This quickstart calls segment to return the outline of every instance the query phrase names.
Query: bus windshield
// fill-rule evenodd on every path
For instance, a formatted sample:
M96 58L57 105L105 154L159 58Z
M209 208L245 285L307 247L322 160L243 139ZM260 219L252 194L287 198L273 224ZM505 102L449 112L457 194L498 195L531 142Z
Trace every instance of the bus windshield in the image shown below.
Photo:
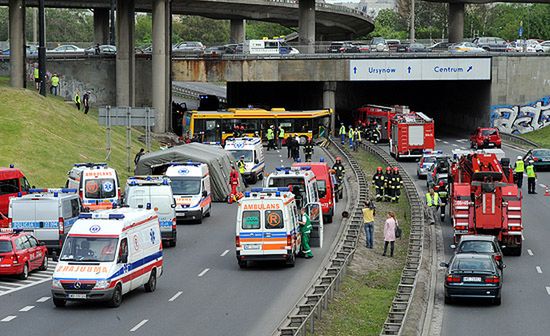
M172 189L174 195L198 195L201 190L201 178L190 178L174 177L170 177L171 181Z

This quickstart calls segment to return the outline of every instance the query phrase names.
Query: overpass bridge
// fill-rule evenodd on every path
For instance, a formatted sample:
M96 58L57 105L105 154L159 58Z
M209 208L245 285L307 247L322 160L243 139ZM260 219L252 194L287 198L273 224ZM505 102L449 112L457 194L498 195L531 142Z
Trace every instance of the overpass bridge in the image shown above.
M168 114L171 104L171 25L172 13L200 15L217 19L231 19L231 38L235 42L243 41L245 34L243 18L281 23L288 26L298 26L302 52L314 53L316 35L328 39L347 38L354 34L366 34L374 29L372 20L362 12L340 6L316 4L315 0L133 0L117 1L116 14L116 43L117 49L115 70L109 74L111 81L115 73L116 89L116 106L136 106L136 61L134 47L135 11L151 11L153 18L152 45L152 67L156 71L147 71L151 76L149 91L152 91L152 105L155 109L158 120L166 120L155 124L155 132L163 133L170 127ZM37 6L38 0L0 0L0 5L9 5L10 59L10 71L11 85L15 87L25 87L25 6ZM94 34L97 42L105 43L108 37L111 0L45 0L45 6L67 8L87 8L94 9Z

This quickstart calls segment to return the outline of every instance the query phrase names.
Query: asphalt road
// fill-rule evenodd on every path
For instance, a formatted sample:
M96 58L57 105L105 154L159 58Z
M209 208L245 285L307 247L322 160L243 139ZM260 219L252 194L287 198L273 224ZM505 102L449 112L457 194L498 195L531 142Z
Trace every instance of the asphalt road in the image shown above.
M69 304L64 308L55 308L50 299L50 281L23 288L0 297L0 335L41 335L71 336L98 335L231 335L268 335L275 329L305 290L319 267L337 233L341 217L335 216L333 224L325 225L325 240L323 250L313 248L315 259L298 259L295 268L287 268L278 263L266 263L243 270L238 267L234 248L236 205L214 203L212 217L204 220L203 224L178 225L178 247L164 249L164 274L159 280L155 293L145 293L142 288L125 295L122 306L116 309L108 308L100 304ZM266 154L268 172L276 166L289 165L285 149L280 153L271 151ZM341 214L346 198L338 203L336 214ZM318 160L323 150L317 148L313 160Z
M550 197L544 197L544 190L539 184L550 185L550 172L538 172L537 190L539 194L533 195L527 194L527 180L525 176L523 187L523 212L524 238L523 254L519 257L505 256L504 262L508 266L504 271L502 306L493 306L482 301L465 301L451 305L444 305L442 318L441 335L445 336L486 335L504 336L509 335L550 335L550 320L547 315L550 310L550 251L547 240L550 236L548 227L550 211ZM458 148L469 149L469 144L466 136L462 137L452 136L438 139L436 147L446 153ZM445 255L440 257L444 260L449 260L451 256L452 233L450 220L447 215L446 222L441 225ZM422 194L427 192L426 181L415 179L417 162L403 162L404 168L413 178ZM504 145L503 150L513 163L522 152ZM436 295L443 306L443 285L439 284Z

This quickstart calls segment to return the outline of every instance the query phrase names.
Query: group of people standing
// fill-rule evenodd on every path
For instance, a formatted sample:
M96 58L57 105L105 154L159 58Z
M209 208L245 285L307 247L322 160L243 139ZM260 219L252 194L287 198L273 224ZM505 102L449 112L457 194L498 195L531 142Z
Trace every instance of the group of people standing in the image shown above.
M536 180L537 176L534 167L534 161L531 157L528 161L527 167L525 164L525 160L519 155L515 164L514 173L514 178L516 185L517 183L518 188L522 188L523 180L524 172L527 176L528 184L528 194L536 194Z
M76 107L80 112L81 108L81 104L82 106L83 104L84 114L88 114L90 106L90 97L91 93L90 91L86 91L81 99L79 90L77 90L74 97L74 102L76 106Z
M367 123L363 123L359 120L356 127L353 127L351 124L347 129L343 123L340 124L339 135L341 140L341 144L344 145L347 139L349 144L349 148L356 151L363 138L372 143L376 144L380 141L381 137L380 127L378 125L375 121Z
M292 158L296 162L301 161L300 156L300 138L295 134L294 136L290 135L285 139L285 144L287 148L287 158ZM303 146L304 156L304 162L311 162L312 156L314 153L314 144L310 137L308 138Z
M400 174L398 166L393 168L388 166L385 173L383 172L382 167L378 167L372 179L372 185L374 186L376 194L376 201L387 201L391 202L398 203L401 195L401 190L403 187L403 180Z

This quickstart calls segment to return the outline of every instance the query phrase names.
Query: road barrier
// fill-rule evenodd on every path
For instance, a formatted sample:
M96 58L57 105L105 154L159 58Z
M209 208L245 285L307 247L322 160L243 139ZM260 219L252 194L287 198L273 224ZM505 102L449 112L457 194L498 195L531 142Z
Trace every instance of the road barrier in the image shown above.
M363 170L352 156L336 142L329 140L332 146L350 167L358 186L353 194L348 190L348 195L353 196L348 205L349 217L343 219L341 232L337 238L337 244L328 261L319 273L316 279L289 314L283 321L273 335L282 336L304 335L308 333L314 333L315 321L322 317L322 311L328 308L328 303L339 289L346 272L346 267L350 264L356 250L363 222L360 204L369 199L369 191L366 177ZM398 288L380 335L401 335L403 325L406 320L414 294L422 257L424 234L424 205L411 177L404 173L402 175L405 194L409 201L411 213L411 227L408 252L405 266L403 270ZM368 143L363 143L361 147L388 165L401 168L400 164L379 147Z
M504 141L515 143L529 147L539 147L539 143L538 145L537 143L519 136L512 134L501 132L501 136Z

